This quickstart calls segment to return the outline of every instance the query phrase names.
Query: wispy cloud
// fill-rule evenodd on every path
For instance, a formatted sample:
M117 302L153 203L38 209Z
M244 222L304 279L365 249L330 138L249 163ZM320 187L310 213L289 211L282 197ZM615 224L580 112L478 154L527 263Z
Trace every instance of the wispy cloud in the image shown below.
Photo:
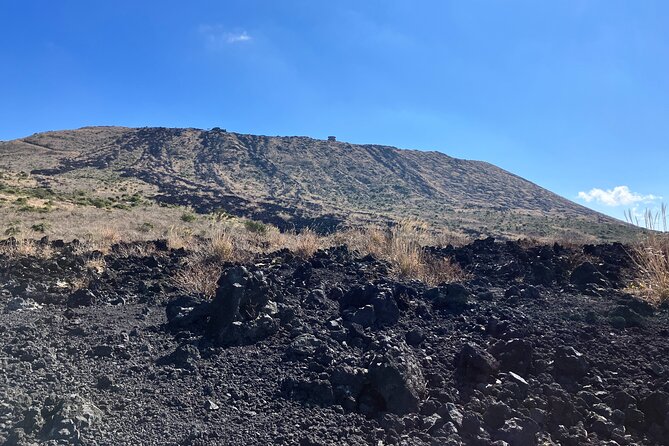
M588 203L595 201L594 202L610 206L627 206L642 202L645 203L649 203L662 199L662 197L650 194L644 195L637 193L631 191L628 186L617 186L612 189L605 190L597 188L594 188L587 192L582 191L578 193L578 197Z
M230 30L221 25L200 25L198 28L198 32L203 38L207 46L211 49L220 49L225 46L239 44L251 41L252 37L247 31L243 30L230 31Z

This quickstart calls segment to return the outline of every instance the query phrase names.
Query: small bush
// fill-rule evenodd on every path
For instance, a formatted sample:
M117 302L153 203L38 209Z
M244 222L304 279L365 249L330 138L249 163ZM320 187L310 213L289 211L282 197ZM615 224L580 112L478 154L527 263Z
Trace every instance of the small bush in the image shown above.
M34 224L30 227L33 231L42 233L46 231L48 229L49 225L47 223L41 222L43 223Z
M4 232L5 235L10 236L14 236L18 235L21 231L19 227L15 225L11 225L7 227L7 228Z
M110 205L111 204L109 200L103 198L95 197L88 200L90 204L97 208L104 208Z
M295 236L295 243L292 251L299 257L306 259L310 258L320 247L321 241L317 234L312 229L305 229Z
M250 232L263 235L267 233L268 231L268 227L264 223L251 220L248 220L244 222L245 229Z
M210 242L209 249L209 254L213 261L218 262L228 262L237 260L235 241L233 240L231 236L225 233L218 233L213 236Z
M183 268L176 272L172 280L175 286L182 291L186 293L199 294L211 299L215 296L217 286L217 282L222 270L221 266L216 264L195 262L197 263L187 265Z
M138 231L146 233L151 232L155 227L152 223L148 222L144 222L138 227Z
M197 217L194 214L186 212L181 215L181 220L185 222L190 223L196 221Z
M194 244L192 234L187 231L178 230L175 226L171 226L167 232L166 236L168 243L169 248L174 249L178 249L182 248L186 249L190 249Z

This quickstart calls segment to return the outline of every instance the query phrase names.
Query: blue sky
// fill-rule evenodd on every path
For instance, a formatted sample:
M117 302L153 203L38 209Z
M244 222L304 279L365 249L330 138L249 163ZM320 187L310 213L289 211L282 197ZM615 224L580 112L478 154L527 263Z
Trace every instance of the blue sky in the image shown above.
M573 200L621 218L623 209L653 207L669 194L669 1L549 0L322 1L316 0L144 1L0 0L0 141L47 130L75 128L87 125L221 127L240 132L275 135L337 136L341 140L440 151L456 157L489 161Z

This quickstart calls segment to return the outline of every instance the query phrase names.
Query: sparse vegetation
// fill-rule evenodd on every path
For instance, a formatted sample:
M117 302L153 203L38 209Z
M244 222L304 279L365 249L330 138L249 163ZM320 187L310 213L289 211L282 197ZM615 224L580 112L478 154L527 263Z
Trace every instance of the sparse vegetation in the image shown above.
M19 257L28 256L44 258L49 258L53 255L53 251L49 245L39 245L35 240L14 240L13 242L0 245L0 253L12 257Z
M424 246L437 245L439 237L429 232L426 224L415 220L405 220L388 229L370 228L349 230L339 236L354 249L363 254L370 254L377 258L387 261L397 276L402 279L417 279L432 285L448 282L463 280L466 274L448 259L434 258L425 251Z
M222 269L221 265L195 261L188 264L183 268L176 272L173 278L173 282L177 288L187 293L192 293L199 294L208 298L212 298L215 294L217 281Z
M667 205L663 203L659 211L646 210L642 215L643 223L630 210L626 215L627 221L638 226L642 226L650 231L643 235L640 241L633 245L631 255L637 268L637 277L628 289L647 301L656 305L669 301L669 235L667 223Z

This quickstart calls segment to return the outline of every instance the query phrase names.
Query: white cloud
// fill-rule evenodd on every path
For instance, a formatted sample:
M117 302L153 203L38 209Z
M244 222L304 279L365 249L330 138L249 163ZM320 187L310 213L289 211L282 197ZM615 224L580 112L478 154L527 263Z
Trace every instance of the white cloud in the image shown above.
M227 41L228 43L232 43L250 41L251 37L248 35L246 31L241 31L243 32L235 34L231 33L227 33Z
M662 199L662 197L650 194L644 195L630 191L629 186L617 186L612 189L606 190L594 188L587 192L580 191L577 197L589 203L594 201L595 202L609 206L627 206L641 202L647 203Z
M253 37L244 30L232 32L221 25L202 25L198 28L199 33L204 38L205 42L210 49L219 49L227 45L233 45L251 41Z

